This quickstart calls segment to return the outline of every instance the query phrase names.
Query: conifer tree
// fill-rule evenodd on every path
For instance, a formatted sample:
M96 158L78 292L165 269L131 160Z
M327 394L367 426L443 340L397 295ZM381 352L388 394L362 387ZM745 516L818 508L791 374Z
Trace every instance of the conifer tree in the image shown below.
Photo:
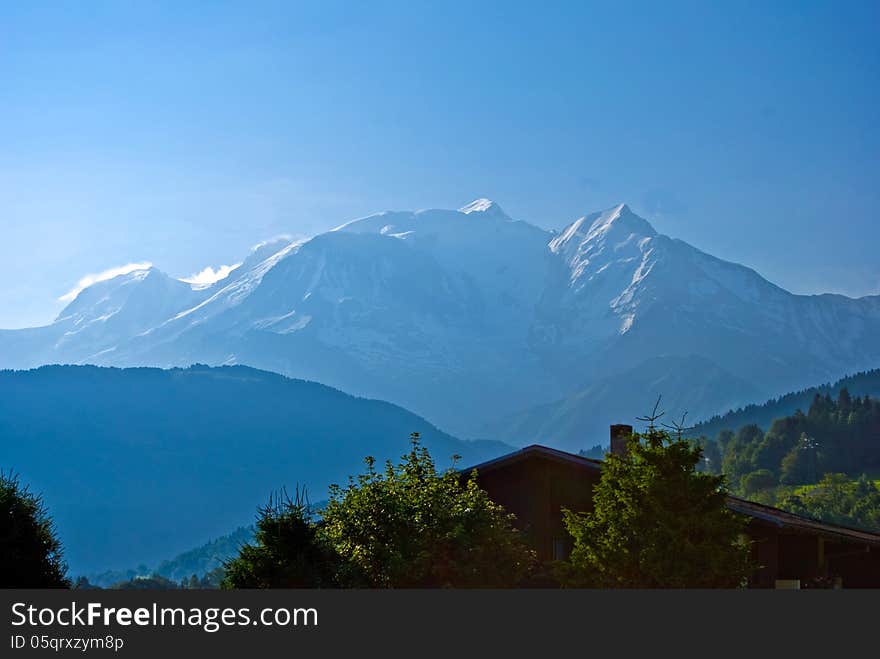
M62 546L56 535L54 525L41 497L32 493L15 475L0 473L0 588L70 588L70 583L66 576L66 566L64 562Z
M574 540L574 549L568 561L560 567L562 582L571 586L633 588L696 588L735 587L743 585L751 572L750 549L743 536L744 521L726 507L724 477L696 471L703 449L679 437L673 438L666 431L651 427L644 435L632 435L627 455L606 455L600 480L594 491L594 509L589 512L563 511L565 523Z

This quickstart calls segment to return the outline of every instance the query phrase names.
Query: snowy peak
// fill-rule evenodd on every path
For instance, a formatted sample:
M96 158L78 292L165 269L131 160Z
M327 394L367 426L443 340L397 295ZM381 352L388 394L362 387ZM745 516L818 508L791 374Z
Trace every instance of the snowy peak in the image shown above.
M613 207L581 217L567 227L549 243L550 251L562 259L569 273L569 284L572 289L606 301L617 299L621 293L643 279L651 270L649 259L658 234L648 222L634 213L623 203Z
M635 237L640 239L645 237L652 238L658 234L650 223L637 215L625 204L621 203L613 207L581 217L565 228L550 243L551 250L556 253L563 251L570 243L581 244L585 242L592 242L609 239L616 242L622 242Z
M595 235L602 233L607 233L612 230L619 231L625 231L650 236L657 235L650 223L637 215L625 204L623 203L600 212L590 226L589 233Z
M126 297L135 287L149 279L154 280L165 277L163 273L151 265L146 267L133 270L105 279L100 279L83 287L61 312L56 320L56 322L77 313L93 305L104 301L122 291Z
M466 214L484 214L488 216L499 216L508 217L497 203L487 198L479 198L460 208L459 212Z

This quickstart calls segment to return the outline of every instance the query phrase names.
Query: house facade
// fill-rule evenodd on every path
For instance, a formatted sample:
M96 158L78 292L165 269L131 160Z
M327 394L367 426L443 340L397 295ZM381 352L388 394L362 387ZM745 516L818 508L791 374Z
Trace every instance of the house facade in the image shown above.
M880 588L880 534L820 522L730 495L727 502L728 508L748 518L747 532L752 542L753 559L759 568L750 580L750 586L757 588L804 588L813 587ZM572 549L572 541L564 526L561 511L563 507L576 511L589 511L593 508L592 492L601 475L602 462L540 445L533 445L466 469L462 474L476 470L478 483L493 500L515 515L518 525L542 562L565 559ZM611 426L611 452L623 452L632 427Z

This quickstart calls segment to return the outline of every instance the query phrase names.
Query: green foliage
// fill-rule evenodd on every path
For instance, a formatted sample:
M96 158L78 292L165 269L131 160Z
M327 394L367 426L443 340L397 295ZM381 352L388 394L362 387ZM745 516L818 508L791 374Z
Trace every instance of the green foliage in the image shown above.
M396 466L389 461L382 472L377 471L372 457L366 460L367 472L349 480L348 487L332 486L329 501L323 512L323 533L344 560L342 578L346 585L374 587L500 587L517 585L528 575L534 560L534 553L527 548L513 524L513 517L492 501L478 486L473 474L466 479L452 469L438 473L428 451L420 446L418 433L412 433L412 450Z
M794 513L838 524L880 532L880 490L876 484L863 475L857 479L852 479L841 473L826 474L818 484L783 495L778 502L779 506Z
M338 558L313 519L310 507L304 494L298 490L293 501L284 493L270 499L269 503L259 511L254 544L245 544L241 549L238 556L227 563L221 587L229 589L238 588L314 588L334 586L339 564Z
M798 443L791 448L782 460L780 467L780 479L783 484L797 484L814 483L818 480L819 444L805 433L802 433Z
M752 495L772 488L777 485L777 480L773 473L767 469L759 469L745 475L742 479L742 483L741 488L746 496Z
M853 397L845 386L835 393L829 387L814 393L806 414L798 409L792 414L774 419L765 434L754 424L742 427L735 433L723 429L712 444L723 455L722 470L736 492L757 501L827 522L880 531L880 498L877 494L877 486L864 476L864 472L880 474L880 400L867 395ZM880 374L879 370L855 376L847 381L862 388L879 386Z
M49 516L41 497L30 492L27 486L22 486L16 475L0 473L0 588L69 588L70 584L66 576L66 566L63 560L61 543L56 536L53 521Z
M740 428L732 438L728 439L721 464L721 470L735 486L739 485L742 475L754 469L753 460L756 445L763 437L763 431L756 425L749 425Z
M560 567L560 578L566 586L635 588L693 588L736 587L743 584L752 570L749 558L750 547L743 539L744 521L725 507L724 477L696 471L702 457L702 448L680 438L671 438L668 433L653 428L643 435L633 434L627 456L607 455L601 478L594 491L594 510L586 513L563 510L565 525L575 540L571 558Z

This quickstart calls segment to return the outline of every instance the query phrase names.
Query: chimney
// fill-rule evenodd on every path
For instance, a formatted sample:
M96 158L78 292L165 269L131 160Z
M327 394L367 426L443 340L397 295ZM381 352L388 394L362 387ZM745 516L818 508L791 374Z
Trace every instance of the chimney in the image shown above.
M610 451L612 455L625 456L628 452L628 442L633 432L633 426L625 424L616 424L610 426Z

